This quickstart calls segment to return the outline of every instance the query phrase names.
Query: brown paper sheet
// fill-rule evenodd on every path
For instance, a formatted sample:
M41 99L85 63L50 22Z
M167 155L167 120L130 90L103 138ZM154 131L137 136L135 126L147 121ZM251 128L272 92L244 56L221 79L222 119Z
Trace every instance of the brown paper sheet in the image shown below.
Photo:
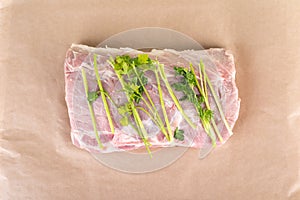
M204 1L84 1L15 1L5 0L0 3L0 169L0 199L167 199L290 199L300 199L300 100L300 55L300 3L296 1ZM237 72L237 83L242 101L240 116L234 129L235 135L223 146L214 150L205 160L197 160L198 150L190 150L172 165L157 172L135 175L118 172L100 164L87 152L79 149L72 145L69 134L70 130L66 105L64 99L64 83L63 64L65 53L71 43L82 43L94 46L113 34L129 29L144 26L154 26L171 28L189 35L206 47L223 47L232 51L235 56Z

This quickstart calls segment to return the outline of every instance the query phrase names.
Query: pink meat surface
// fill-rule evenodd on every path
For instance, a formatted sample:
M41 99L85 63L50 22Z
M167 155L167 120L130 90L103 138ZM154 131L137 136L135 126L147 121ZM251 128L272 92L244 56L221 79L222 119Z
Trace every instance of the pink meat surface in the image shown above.
M96 54L99 72L103 86L117 105L123 105L126 101L125 94L121 91L121 87L117 77L112 68L107 61L110 57L114 57L118 55L128 54L134 56L143 52L129 48L95 48L82 45L72 45L67 52L65 62L65 83L66 99L71 127L71 136L73 144L80 148L85 149L91 152L110 152L139 149L144 148L144 144L135 131L131 126L121 126L119 122L121 118L115 105L108 101L109 107L111 111L115 130L114 134L110 133L110 128L104 107L100 97L93 104L98 130L104 149L98 147L89 112L81 73L81 68L85 69L88 81L89 91L95 91L98 89L96 79L93 68L93 55ZM238 96L238 91L235 82L235 69L233 57L231 54L220 48L213 48L206 50L193 50L177 51L169 49L161 50L153 50L147 54L153 59L157 59L163 64L170 83L178 82L178 77L175 77L173 67L178 66L189 67L190 62L197 67L201 59L206 67L206 71L218 96L226 118L232 129L238 117L240 105L240 100ZM171 143L167 140L157 127L147 115L140 114L144 125L149 136L149 141L153 147L163 147L182 146L200 148L212 142L203 129L197 113L192 104L187 101L181 102L185 112L197 126L195 129L191 128L177 109L172 100L163 82L161 81L165 105L173 132L177 126L184 131L184 140L180 141L176 139ZM214 100L209 91L209 100L216 124L225 142L231 136L222 121ZM163 117L160 105L155 77L152 72L146 72L148 79L147 89L155 104L162 119ZM175 94L178 98L182 97L181 93L174 90ZM218 141L217 145L223 144Z

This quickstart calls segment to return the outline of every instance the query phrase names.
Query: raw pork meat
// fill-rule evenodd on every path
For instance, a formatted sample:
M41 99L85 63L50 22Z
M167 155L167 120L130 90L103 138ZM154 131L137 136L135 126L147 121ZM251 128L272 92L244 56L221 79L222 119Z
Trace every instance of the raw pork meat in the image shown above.
M119 122L121 118L118 113L116 106L109 101L108 102L114 121L115 131L114 135L110 132L110 128L104 107L100 97L93 104L98 130L104 149L99 148L95 136L88 107L80 69L84 68L86 72L90 91L94 91L98 89L93 67L93 55L96 54L99 71L104 89L109 93L116 104L121 105L127 101L124 93L120 92L121 88L119 81L112 68L107 62L108 58L120 55L127 54L131 56L135 56L144 52L128 48L95 48L82 45L77 45L73 44L67 52L65 62L65 81L66 99L71 127L71 136L73 144L90 152L110 152L139 149L144 147L142 140L140 140L135 131L129 126L121 126ZM164 64L165 71L171 84L179 80L174 75L173 66L181 66L188 67L190 63L197 67L201 59L206 67L206 72L212 83L219 98L227 121L232 129L238 117L240 105L240 100L238 96L238 91L235 82L235 69L233 57L231 54L220 48L213 48L206 50L194 50L176 51L171 49L157 50L154 49L150 52L146 53L153 59L157 58L160 63ZM192 129L183 118L177 109L167 91L162 81L161 81L166 109L173 131L177 126L184 130L184 141L175 140L171 143L167 140L150 118L141 114L141 117L149 136L149 141L153 147L163 147L182 146L200 148L212 142L203 129L196 111L191 103L187 102L182 103L185 112L192 120L197 125L197 129ZM230 137L229 133L220 117L217 107L210 93L209 94L209 100L217 126L225 142ZM160 107L158 94L154 75L149 72L147 75L149 82L146 86L157 108L159 113L163 119ZM182 94L174 90L175 94L179 99ZM219 141L216 144L221 145Z

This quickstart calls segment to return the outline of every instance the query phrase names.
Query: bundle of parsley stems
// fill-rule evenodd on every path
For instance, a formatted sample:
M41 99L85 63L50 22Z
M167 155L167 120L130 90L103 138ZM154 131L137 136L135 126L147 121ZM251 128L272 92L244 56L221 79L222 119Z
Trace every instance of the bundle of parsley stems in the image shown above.
M128 55L116 56L115 59L111 58L108 62L115 72L128 101L123 105L117 105L103 88L98 69L97 62L97 55L94 53L94 71L99 89L100 90L89 92L86 75L84 68L81 68L82 76L90 114L94 130L99 147L103 148L98 132L95 116L92 104L100 95L102 100L112 134L115 130L114 125L107 101L108 98L118 109L119 114L123 117L119 123L123 126L131 125L142 140L150 156L152 156L150 150L151 144L148 140L148 134L140 117L139 112L145 113L160 129L168 141L172 142L174 138L180 140L184 140L184 131L177 128L172 130L166 111L164 99L162 95L161 80L164 82L169 94L178 110L189 125L194 129L196 126L186 114L181 106L180 101L188 100L193 104L199 116L199 118L204 130L211 139L213 146L216 146L215 132L220 142L224 141L215 123L208 99L208 86L215 101L222 120L231 135L232 133L223 113L221 105L208 76L207 76L203 62L201 60L198 67L199 79L196 75L193 65L190 63L190 69L182 67L174 67L176 75L182 77L181 81L170 85L164 70L164 65L157 60L151 60L147 54L140 54L133 58ZM157 88L159 96L161 109L163 114L164 122L161 118L148 90L144 87L148 84L148 79L145 75L146 70L154 73L156 80ZM174 93L172 87L177 91L181 91L184 95L179 101ZM139 106L140 102L144 103L145 107ZM130 122L133 118L134 123Z

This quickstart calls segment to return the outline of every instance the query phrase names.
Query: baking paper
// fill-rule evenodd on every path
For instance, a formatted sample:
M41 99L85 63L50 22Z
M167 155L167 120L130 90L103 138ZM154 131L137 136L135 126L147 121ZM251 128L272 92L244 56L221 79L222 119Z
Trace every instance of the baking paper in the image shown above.
M250 199L300 199L300 133L300 102L299 82L300 72L300 4L296 1L212 1L79 1L56 0L50 1L11 1L5 0L0 3L0 168L0 199L173 199ZM149 26L170 28L189 35L205 47L222 47L232 51L235 57L237 72L236 76L239 95L242 99L240 116L233 131L235 133L225 145L214 150L209 156L202 160L197 159L198 151L190 149L178 160L166 168L155 172L136 175L119 172L103 165L96 160L87 152L74 147L71 142L69 122L65 100L63 64L66 50L73 43L80 43L95 46L113 34L130 29Z

